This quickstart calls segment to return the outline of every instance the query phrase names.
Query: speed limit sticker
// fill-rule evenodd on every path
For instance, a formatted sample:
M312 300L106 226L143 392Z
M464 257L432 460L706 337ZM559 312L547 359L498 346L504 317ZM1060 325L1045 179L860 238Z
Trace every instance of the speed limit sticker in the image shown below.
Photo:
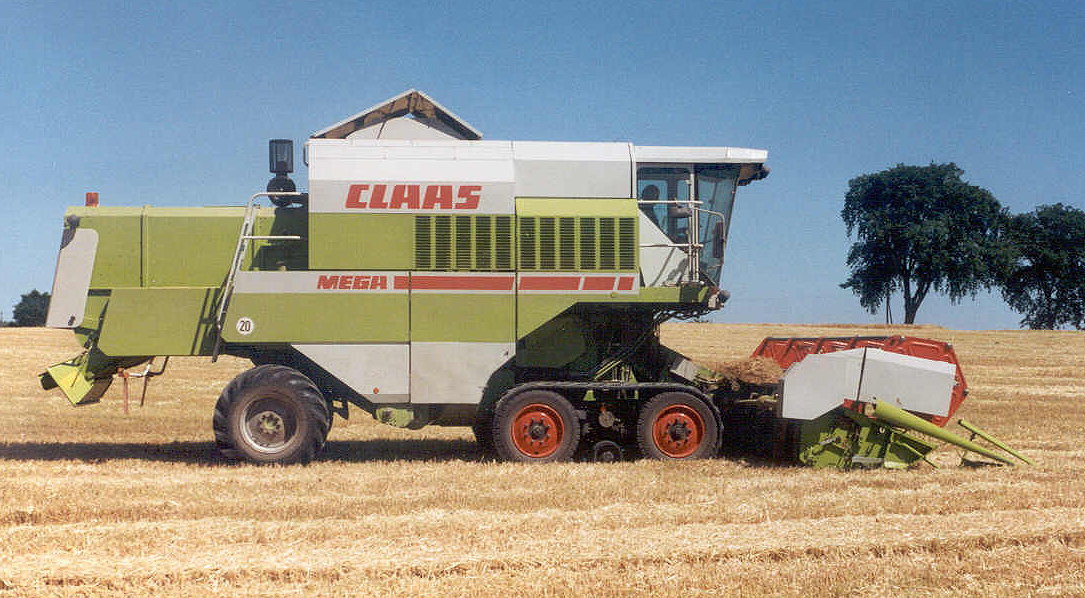
M254 329L254 323L250 318L246 317L242 317L237 320L236 327L237 332L242 335L248 335L252 333Z

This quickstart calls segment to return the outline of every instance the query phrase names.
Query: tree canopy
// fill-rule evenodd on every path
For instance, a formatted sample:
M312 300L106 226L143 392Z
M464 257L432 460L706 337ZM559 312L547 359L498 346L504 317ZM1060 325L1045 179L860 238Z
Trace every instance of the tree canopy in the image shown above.
M859 176L851 180L841 214L849 236L854 232L856 239L846 256L851 275L841 286L852 290L869 313L875 313L896 291L903 294L905 323L914 323L919 307L931 291L947 295L955 303L997 282L1008 261L1009 252L1001 234L1007 214L989 190L962 181L963 172L955 163L933 164L926 166L899 165L879 172Z
M42 293L35 289L29 293L21 295L21 299L15 306L13 312L13 326L41 326L45 324L50 297L50 293Z
M1069 326L1085 330L1085 211L1061 204L1038 206L1033 212L1013 216L1009 221L1008 237L1013 247L1013 264L1007 271L1001 284L1003 297L1011 308L1024 316L1020 325L1035 329L1053 329Z

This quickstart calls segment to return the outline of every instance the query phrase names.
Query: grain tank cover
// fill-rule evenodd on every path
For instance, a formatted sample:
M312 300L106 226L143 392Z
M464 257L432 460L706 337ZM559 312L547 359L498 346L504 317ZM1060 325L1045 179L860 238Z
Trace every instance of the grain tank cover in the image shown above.
M423 92L415 89L410 89L390 99L375 105L359 113L311 135L311 139L382 138L449 138L461 140L480 140L483 134Z

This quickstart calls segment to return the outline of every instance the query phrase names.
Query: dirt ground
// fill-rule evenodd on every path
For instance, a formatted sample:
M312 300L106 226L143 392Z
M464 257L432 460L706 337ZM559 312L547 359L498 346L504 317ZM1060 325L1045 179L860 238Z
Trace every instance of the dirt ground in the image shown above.
M905 333L953 342L972 392L959 415L979 424L1037 461L1036 467L961 469L956 450L938 449L936 464L909 471L824 471L720 459L678 464L643 461L608 464L573 463L533 467L484 461L466 428L429 428L414 432L380 426L361 411L335 423L325 456L307 467L257 467L224 463L214 455L209 419L221 386L248 365L235 360L178 359L150 388L146 407L123 414L118 383L100 405L73 408L60 395L39 390L35 374L77 351L68 332L0 328L0 596L359 596L804 596L1085 596L1085 336L1080 332L956 331L932 327L882 327L682 324L664 326L663 341L699 361L719 363L746 358L762 337Z

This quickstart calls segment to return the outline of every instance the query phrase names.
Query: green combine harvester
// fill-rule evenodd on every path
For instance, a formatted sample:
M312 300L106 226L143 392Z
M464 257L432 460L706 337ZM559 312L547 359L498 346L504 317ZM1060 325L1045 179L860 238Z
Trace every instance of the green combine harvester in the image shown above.
M716 456L726 441L747 439L769 428L775 450L799 461L821 466L906 465L924 459L931 446L903 429L950 434L931 422L949 416L964 382L955 364L865 346L794 363L780 384L737 390L658 342L658 326L669 319L696 317L720 308L728 296L719 283L736 189L767 176L766 151L725 147L657 147L618 143L491 141L421 91L411 90L313 134L305 144L309 191L295 190L291 140L270 141L271 183L244 206L219 208L102 207L94 194L66 214L47 326L72 329L86 350L41 374L44 389L60 388L75 406L97 402L116 376L149 378L163 372L169 356L237 356L255 364L223 388L212 419L217 445L226 456L261 463L305 463L319 455L335 414L346 418L351 405L392 426L414 429L428 425L471 426L484 449L504 460L542 462L585 458L609 461L629 456L681 460ZM916 374L924 383L903 382Z

